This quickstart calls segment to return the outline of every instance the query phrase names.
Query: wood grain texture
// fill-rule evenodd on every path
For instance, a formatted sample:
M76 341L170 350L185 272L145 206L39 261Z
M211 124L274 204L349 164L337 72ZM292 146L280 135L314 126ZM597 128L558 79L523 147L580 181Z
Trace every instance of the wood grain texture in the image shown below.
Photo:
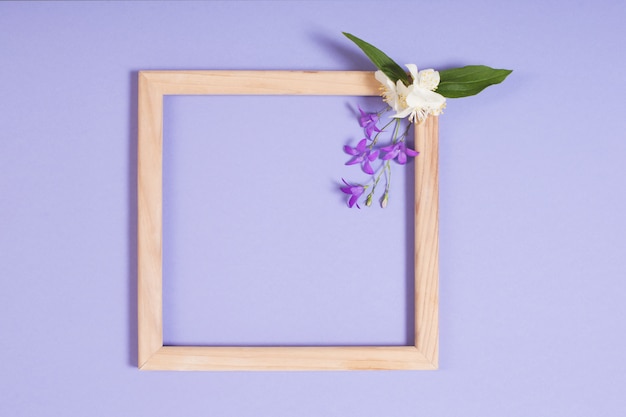
M162 289L162 129L163 95L323 95L364 96L379 95L379 86L372 72L348 71L327 72L321 71L140 71L139 77L138 120L138 368L146 370L389 370L432 370L438 367L438 119L432 117L415 127L415 147L420 153L415 161L415 346L279 347L223 347L163 346Z
M138 108L138 235L138 362L140 367L162 347L162 179L162 119L163 97L161 92L147 79L140 74L139 81Z
M438 244L438 117L431 116L421 124L415 126L415 147L420 153L415 159L415 334L415 346L430 360L434 367L438 367Z
M405 370L435 369L429 359L413 346L383 347L230 347L189 347L163 346L142 369L149 370L250 370L258 371L279 370Z
M203 95L207 94L240 95L345 95L366 96L379 94L380 85L374 78L371 72L356 71L185 71L142 71L141 76L146 77L166 95Z

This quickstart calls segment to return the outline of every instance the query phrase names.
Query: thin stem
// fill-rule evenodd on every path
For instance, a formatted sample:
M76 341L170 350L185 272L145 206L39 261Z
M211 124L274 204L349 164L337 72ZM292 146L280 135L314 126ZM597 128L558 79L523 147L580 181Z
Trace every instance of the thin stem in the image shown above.
M392 120L387 123L374 137L374 138L369 146L371 150L373 147L377 142L379 135L384 132L384 131L389 125L395 121L399 120L397 118L396 120Z
M386 208L388 202L389 192L391 180L391 169L390 162L386 161L383 171L386 173L386 182L385 191L380 202L382 208Z
M406 126L405 131L398 137L399 139L404 138L407 136L411 125L409 122Z
M374 192L375 188L380 180L381 177L385 170L383 169L381 170L380 170L374 181L372 188L372 193ZM383 167L384 169L384 164Z
M397 134L399 126L401 122L401 120L400 119L396 119L396 124L395 124L392 136L392 142L394 145L397 141Z

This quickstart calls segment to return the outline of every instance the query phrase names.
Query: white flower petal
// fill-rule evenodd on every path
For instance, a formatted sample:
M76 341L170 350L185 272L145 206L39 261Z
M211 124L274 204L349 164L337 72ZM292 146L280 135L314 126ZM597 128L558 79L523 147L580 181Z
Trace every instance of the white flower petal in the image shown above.
M402 97L405 108L400 111L396 108L397 113L393 117L401 118L408 117L409 121L419 123L426 119L430 115L438 115L442 113L446 103L446 99L439 94L415 84L413 84L406 89L406 95Z
M382 84L383 88L382 95L384 100L390 107L396 111L400 108L399 99L397 90L397 86L381 71L375 71L375 78Z
M419 86L426 89L433 91L436 89L440 81L440 77L438 72L432 69L427 69L419 72Z
M445 105L445 97L439 94L424 88L418 87L419 88L414 88L411 92L406 98L407 105L410 107L419 108L424 108L428 110L433 110L438 109Z
M376 80L377 80L386 88L393 88L395 87L394 83L381 71L379 70L374 73Z
M395 118L404 118L408 116L413 113L413 108L408 107L403 110L398 112L391 117Z
M409 95L413 87L412 85L407 87L401 80L398 80L395 87L396 87L396 91L398 95L405 96Z
M414 81L418 80L418 69L416 65L414 64L406 64L404 65L408 68L412 78Z

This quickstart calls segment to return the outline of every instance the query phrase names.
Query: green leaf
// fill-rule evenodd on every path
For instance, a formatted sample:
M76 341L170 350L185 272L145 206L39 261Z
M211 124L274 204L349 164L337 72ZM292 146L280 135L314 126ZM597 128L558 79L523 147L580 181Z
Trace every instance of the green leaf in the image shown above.
M482 65L475 65L473 66L468 66L452 69L439 71L440 81L436 92L448 98L457 98L475 95L490 85L501 83L513 70L495 69Z
M376 67L382 71L387 77L395 83L400 79L405 85L409 86L411 83L407 74L399 65L383 52L374 46L364 41L349 33L343 32L342 33L351 40L363 51Z

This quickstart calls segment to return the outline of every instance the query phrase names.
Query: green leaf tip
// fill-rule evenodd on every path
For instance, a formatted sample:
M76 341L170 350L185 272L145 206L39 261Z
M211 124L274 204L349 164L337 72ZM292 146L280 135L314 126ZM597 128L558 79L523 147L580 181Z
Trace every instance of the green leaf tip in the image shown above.
M472 65L463 67L439 71L440 77L440 82L436 91L445 97L450 98L458 98L476 95L488 86L501 83L513 70L501 69L495 69L482 65Z
M411 82L406 72L399 65L383 52L374 46L347 32L342 32L345 36L356 44L366 55L376 67L380 70L391 80L395 83L397 80L401 80L407 86L411 84Z

